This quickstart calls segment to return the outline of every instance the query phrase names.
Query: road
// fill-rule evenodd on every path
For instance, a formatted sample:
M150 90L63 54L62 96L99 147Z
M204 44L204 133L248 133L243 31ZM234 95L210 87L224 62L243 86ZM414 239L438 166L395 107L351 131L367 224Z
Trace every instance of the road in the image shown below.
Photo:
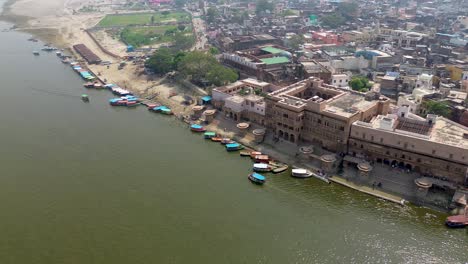
M201 13L197 12L193 12L189 10L185 10L190 13L191 13L192 17L192 22L194 29L195 34L196 32L196 43L193 49L196 50L204 49L208 41L206 35L206 27L205 23L203 19L201 19Z

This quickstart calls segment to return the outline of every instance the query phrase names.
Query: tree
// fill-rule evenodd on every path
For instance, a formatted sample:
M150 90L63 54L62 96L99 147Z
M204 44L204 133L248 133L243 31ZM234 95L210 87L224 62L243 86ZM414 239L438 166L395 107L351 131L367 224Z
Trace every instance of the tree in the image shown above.
M170 14L170 11L166 11L168 10L164 11L161 13L164 17L165 17Z
M185 25L181 24L178 25L178 30L180 31L184 31L186 27Z
M448 103L444 101L434 101L430 100L428 101L424 101L423 104L427 114L433 114L445 117L447 117L447 118L451 116L452 112Z
M290 38L289 38L287 42L287 46L292 49L297 50L300 48L300 44L301 46L304 42L304 37L301 35L295 35Z
M257 14L261 14L262 12L266 12L267 10L271 12L274 10L274 6L272 2L270 2L267 0L258 0L256 3L256 12Z
M357 91L364 92L368 91L372 86L369 82L370 81L366 78L362 76L355 76L357 77L353 77L349 83L349 84L353 90Z
M218 63L217 65L213 65L211 68L207 73L205 78L209 81L216 86L226 85L228 83L236 81L238 77L237 73L233 70L222 65Z
M178 67L179 71L186 76L192 76L192 80L198 81L202 80L205 76L211 69L212 66L218 64L216 60L212 55L202 52L198 51L194 51L187 54L180 60Z
M191 48L195 43L195 38L191 35L185 35L185 34L181 32L177 32L174 36L173 38L173 42L174 50L178 51L179 50L186 50Z
M338 9L342 16L349 17L351 17L355 15L358 9L358 5L356 3L350 2L343 2L339 4Z
M210 47L209 52L211 53L209 54L216 55L220 53L220 52L218 48L214 47Z
M206 19L208 23L212 23L214 22L216 17L218 16L218 12L216 8L212 7L211 7L207 9Z
M322 24L331 28L337 28L337 27L342 25L345 23L345 19L343 16L335 14L331 14L331 15L324 16L321 20Z
M155 20L155 18L153 14L151 17L151 24L154 24Z
M160 48L150 57L146 63L146 67L152 69L155 73L160 74L164 74L174 70L174 57L170 49L166 48Z

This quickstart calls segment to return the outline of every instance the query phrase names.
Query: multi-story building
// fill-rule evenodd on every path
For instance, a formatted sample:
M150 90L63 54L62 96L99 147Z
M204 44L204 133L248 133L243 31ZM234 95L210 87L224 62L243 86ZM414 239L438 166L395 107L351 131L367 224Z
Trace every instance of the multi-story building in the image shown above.
M388 113L390 103L389 99L374 92L362 93L338 88L330 85L324 84L322 79L310 78L270 93L265 99L266 105L266 114L265 118L267 127L273 131L276 137L295 143L301 141L312 142L332 151L345 152L351 124L356 121L370 121L375 115Z
M352 124L349 142L349 154L366 160L402 168L420 173L424 175L440 177L455 183L468 186L468 128L444 118L432 115L428 115L426 119L410 117L407 106L399 109L398 114L380 115L374 118L369 122L357 121Z
M273 90L275 87L270 84L265 82L260 82L254 79L245 79L226 86L216 88L212 90L212 102L214 107L218 109L228 117L234 119L235 121L246 120L254 122L264 126L265 122L265 104L263 95Z

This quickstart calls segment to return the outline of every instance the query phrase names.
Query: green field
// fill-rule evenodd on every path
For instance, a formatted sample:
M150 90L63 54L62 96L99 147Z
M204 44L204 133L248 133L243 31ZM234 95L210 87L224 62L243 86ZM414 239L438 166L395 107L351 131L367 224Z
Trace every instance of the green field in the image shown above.
M163 43L168 43L173 41L173 37L175 33L180 32L186 34L191 33L192 27L188 26L181 32L176 25L164 25L163 26L141 27L128 27L123 30L122 31L120 36L122 41L130 45L137 47L148 45Z
M98 26L102 27L121 26L136 25L140 25L151 24L151 17L154 16L154 23L161 23L174 21L179 22L189 22L190 18L189 14L185 12L171 12L168 14L163 14L163 12L157 12L153 13L145 13L131 14L111 15L107 15L99 22Z

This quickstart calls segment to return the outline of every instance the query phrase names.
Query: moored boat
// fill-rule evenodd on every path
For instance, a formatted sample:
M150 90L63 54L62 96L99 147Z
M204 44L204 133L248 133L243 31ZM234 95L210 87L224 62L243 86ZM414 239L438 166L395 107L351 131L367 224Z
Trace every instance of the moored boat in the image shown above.
M250 151L250 156L253 160L255 157L255 156L260 155L262 155L262 153L257 151L252 151L251 153Z
M256 172L270 172L272 169L270 165L263 163L257 163L253 164L253 170Z
M229 143L231 144L226 144L226 150L229 151L236 151L240 150L244 148L244 146L243 146L238 143Z
M86 88L94 88L94 83L92 82L86 82L86 83L82 85Z
M311 171L304 169L292 169L291 177L303 178L307 178L312 176L313 175Z
M227 145L225 144L230 144L235 143L234 141L229 138L222 138L221 142L220 140L221 144Z
M212 136L211 141L216 142L221 142L222 138L218 137L213 137Z
M197 124L192 124L194 125L191 125L190 129L192 130L190 131L197 132L204 132L207 130L202 126Z
M254 162L261 163L268 163L269 161L270 160L268 155L256 155L254 159L256 161Z
M454 228L462 228L468 226L468 215L453 215L455 216L450 216L446 218L445 224L449 227Z
M240 154L240 156L250 156L250 152L248 151L241 151Z
M205 132L204 134L204 138L206 139L210 139L216 137L216 133L214 132Z
M265 176L262 175L254 172L254 173L249 174L248 179L252 182L256 184L262 185L262 183L263 185L266 179Z
M285 165L278 167L272 170L272 172L276 174L276 173L280 173L286 171L289 167L288 165Z
M33 51L33 55L37 56L41 54L37 51Z
M139 105L139 102L135 101L127 101L126 104L127 107L134 107Z

